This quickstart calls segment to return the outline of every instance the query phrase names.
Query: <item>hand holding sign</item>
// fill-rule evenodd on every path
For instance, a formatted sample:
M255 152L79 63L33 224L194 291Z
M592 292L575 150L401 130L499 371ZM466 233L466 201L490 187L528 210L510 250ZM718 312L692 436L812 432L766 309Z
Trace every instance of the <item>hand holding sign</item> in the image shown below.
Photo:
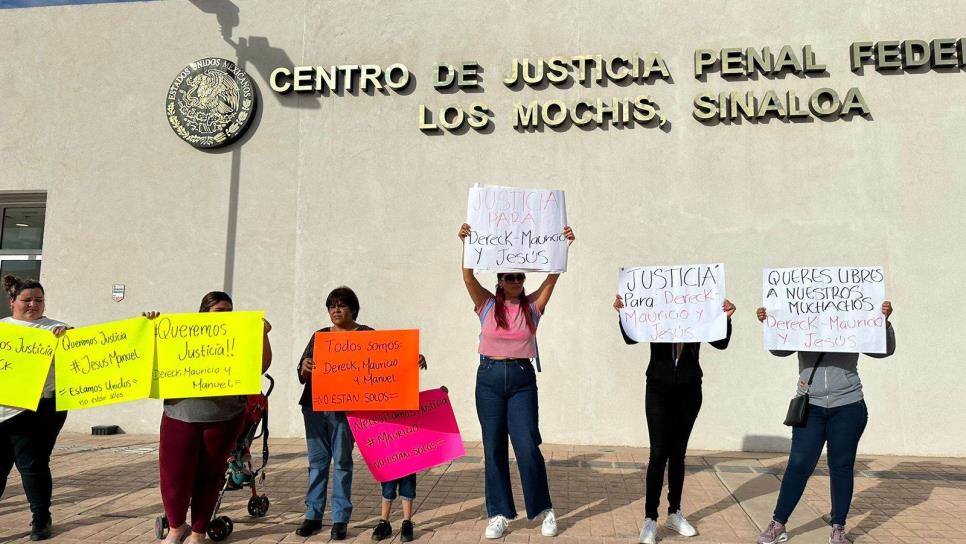
M573 231L571 227L568 225L564 227L564 236L567 240L568 247L572 245L575 240L575 236Z
M885 318L886 322L888 322L890 317L893 312L893 307L891 301L885 300L881 307L881 311ZM768 317L767 310L763 307L759 307L756 312L757 319L761 322L765 322Z
M381 482L391 481L452 460L461 456L465 453L459 430L446 388L419 392L419 408L415 411L357 412L347 414L351 431L362 455L375 479Z
M763 270L763 291L764 307L759 309L758 317L765 325L763 330L765 347L771 350L840 352L853 353L887 353L885 324L891 312L891 304L884 300L884 273L882 267L800 267Z
M527 189L492 186L477 186L470 189L467 208L467 223L462 226L458 237L464 242L464 268L497 271L536 271L557 273L566 271L568 246L573 240L573 234L567 226L564 192L557 190Z
M263 355L264 323L263 312L246 311L242 312L208 312L188 314L167 314L154 319L157 347L157 362L151 393L152 398L181 398L257 394L261 387L261 372Z
M313 357L302 361L301 373L311 372L313 409L317 411L343 410L418 410L419 396L419 330L382 330L380 331L316 332Z
M725 277L723 264L646 267L621 269L619 276L619 292L613 306L618 311L623 329L630 338L639 342L699 342L719 340L727 336L727 323L736 308L725 296Z
M92 407L121 402L147 398L151 390L151 376L154 360L154 332L150 322L142 317L116 322L71 329L59 338L55 355L56 397L58 411Z

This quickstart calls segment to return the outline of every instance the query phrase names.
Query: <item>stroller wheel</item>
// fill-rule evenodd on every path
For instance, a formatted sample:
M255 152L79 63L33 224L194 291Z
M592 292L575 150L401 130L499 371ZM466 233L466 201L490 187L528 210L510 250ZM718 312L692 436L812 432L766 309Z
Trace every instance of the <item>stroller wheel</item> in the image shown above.
M257 514L259 518L266 515L269 509L270 503L269 498L265 494L258 496Z
M224 516L213 519L209 524L207 532L208 536L212 541L219 542L227 538L229 533L228 526L224 520Z
M227 516L221 516L222 520L223 520L227 527L227 534L230 536L233 532L234 524L233 526L233 521Z
M165 515L161 515L156 517L155 522L155 535L158 540L164 539L167 535L169 526L167 519Z
M269 498L265 495L256 496L251 498L248 503L248 511L251 516L256 517L262 517L266 515L269 509L270 503Z

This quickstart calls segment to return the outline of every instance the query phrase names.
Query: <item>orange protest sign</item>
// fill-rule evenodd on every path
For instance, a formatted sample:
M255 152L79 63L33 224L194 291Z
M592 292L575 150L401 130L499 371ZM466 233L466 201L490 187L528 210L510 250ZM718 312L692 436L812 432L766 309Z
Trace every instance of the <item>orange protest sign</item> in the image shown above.
M419 410L419 330L386 330L381 331L337 332L320 332L315 335L313 359L315 367L312 373L312 393L313 411L383 410Z

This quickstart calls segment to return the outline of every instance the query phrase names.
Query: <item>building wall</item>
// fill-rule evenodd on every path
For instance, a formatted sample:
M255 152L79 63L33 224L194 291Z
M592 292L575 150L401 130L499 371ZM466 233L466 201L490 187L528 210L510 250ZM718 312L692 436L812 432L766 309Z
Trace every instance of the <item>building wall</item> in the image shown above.
M449 386L465 439L479 439L473 396L477 322L460 279L457 229L464 218L467 189L473 182L564 189L577 241L541 328L541 431L546 442L647 445L643 398L647 346L624 346L612 305L619 266L725 262L729 297L738 307L728 351L703 350L704 403L690 446L728 450L787 448L789 432L780 424L796 381L795 362L765 353L754 310L760 303L761 268L803 265L884 265L899 345L895 357L859 363L872 418L860 448L869 453L966 455L966 408L956 400L965 382L958 367L966 342L957 327L956 271L966 263L964 214L966 88L963 70L889 75L867 67L861 76L848 69L851 42L962 37L966 5L952 0L884 5L873 1L776 4L764 1L437 2L191 1L0 10L0 105L0 191L47 191L47 217L43 271L50 316L79 325L123 318L148 310L193 311L204 292L227 287L241 309L264 309L272 323L277 388L272 400L274 436L302 436L295 363L311 332L329 322L321 304L328 290L347 283L363 302L360 321L378 328L419 327L429 365L422 387ZM244 141L219 152L198 151L174 136L163 114L165 91L182 67L208 55L240 60L261 91L260 112ZM702 125L692 117L692 99L700 92L790 90L805 96L822 87L860 89L873 115L849 120ZM513 57L629 54L661 52L674 78L668 83L511 90L500 82ZM523 132L511 128L514 101L634 96L650 94L671 126ZM376 64L383 66L403 62L418 79L411 94L276 94L268 86L270 70L282 65ZM715 73L702 82L692 76L694 50L807 44L828 67L828 76L726 81ZM417 129L419 104L435 108L480 100L494 112L491 132L430 135ZM118 424L129 432L155 432L161 412L156 400L71 413L66 428L78 432L96 424ZM472 61L484 66L484 92L441 94L431 87L434 63ZM110 299L111 284L126 283L128 297L119 304ZM238 207L234 236L229 227L232 203Z

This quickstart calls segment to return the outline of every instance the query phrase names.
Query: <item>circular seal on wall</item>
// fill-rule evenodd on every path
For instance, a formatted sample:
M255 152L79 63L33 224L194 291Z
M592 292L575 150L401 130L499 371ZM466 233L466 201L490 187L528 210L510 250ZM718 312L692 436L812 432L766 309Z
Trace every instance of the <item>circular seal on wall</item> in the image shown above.
M170 125L178 136L193 146L199 148L213 148L226 145L244 133L250 122L256 107L256 95L250 78L231 61L220 58L205 58L192 63L183 69L169 87L166 102L166 114Z

